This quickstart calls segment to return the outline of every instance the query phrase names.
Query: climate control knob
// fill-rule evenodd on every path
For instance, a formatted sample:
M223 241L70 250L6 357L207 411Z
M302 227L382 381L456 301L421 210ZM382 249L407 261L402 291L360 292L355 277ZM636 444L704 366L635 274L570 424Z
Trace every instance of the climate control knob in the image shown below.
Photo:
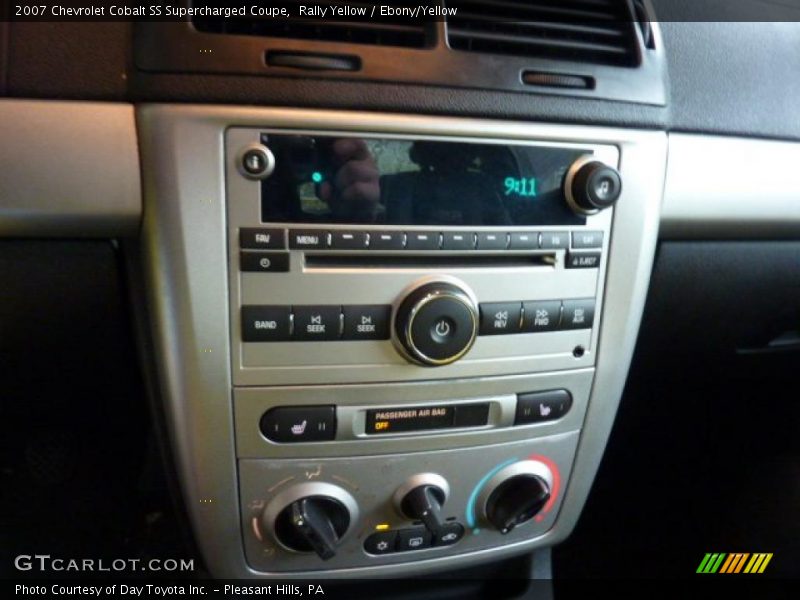
M262 514L261 523L283 547L296 552L316 552L322 560L327 560L333 557L340 542L351 529L358 516L358 508L355 500L350 493L338 486L322 482L313 482L293 486L278 494L265 508Z
M482 507L483 516L486 521L503 534L507 534L517 526L531 519L540 512L550 498L553 478L552 472L544 463L534 460L527 460L514 463L502 469L490 479L480 495L478 506Z
M619 199L622 189L622 181L619 172L615 169L589 156L585 156L575 161L568 171L564 181L564 191L567 202L575 213L587 215L594 214L613 205Z
M472 346L477 336L479 315L477 304L471 295L458 284L447 281L433 281L421 285L410 291L401 302L395 315L394 328L397 342L403 355L410 360L428 366L439 366L449 364L464 356Z

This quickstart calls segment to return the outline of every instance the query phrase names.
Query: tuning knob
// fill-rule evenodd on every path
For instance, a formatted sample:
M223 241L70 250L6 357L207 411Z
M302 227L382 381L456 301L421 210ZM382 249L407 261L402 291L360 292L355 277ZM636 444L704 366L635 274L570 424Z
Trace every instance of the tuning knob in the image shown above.
M475 300L465 289L455 283L447 281L434 281L420 285L407 294L400 304L395 316L394 327L397 341L404 356L414 362L429 366L439 366L449 364L457 360L469 351L475 341L478 329L478 310Z
M449 486L446 480L439 475L432 473L423 473L412 477L396 490L394 497L394 503L400 513L408 519L421 521L426 528L432 534L434 539L438 539L442 531L443 524L440 511L449 494Z
M337 486L322 482L314 482L294 486L277 495L265 508L262 514L262 524L283 547L298 552L316 552L321 559L327 560L333 557L340 542L348 532L358 516L358 509L354 498L345 490Z
M533 460L525 460L510 465L500 470L485 486L479 498L478 506L482 507L484 519L503 534L507 534L517 526L533 518L549 500L553 477L550 470L544 463Z
M564 181L564 191L567 202L575 213L587 215L594 214L614 204L618 199L622 190L622 182L619 172L615 169L589 156L585 156L575 161L568 171Z

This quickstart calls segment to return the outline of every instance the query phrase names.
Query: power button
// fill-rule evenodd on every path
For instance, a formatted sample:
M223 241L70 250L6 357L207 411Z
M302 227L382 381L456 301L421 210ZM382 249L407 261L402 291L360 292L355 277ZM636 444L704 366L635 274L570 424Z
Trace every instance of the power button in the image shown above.
M416 362L432 366L449 364L463 356L471 347L477 334L478 312L474 302L465 290L454 284L447 282L436 282L423 285L412 291L404 300L398 309L395 325L397 337L407 357Z

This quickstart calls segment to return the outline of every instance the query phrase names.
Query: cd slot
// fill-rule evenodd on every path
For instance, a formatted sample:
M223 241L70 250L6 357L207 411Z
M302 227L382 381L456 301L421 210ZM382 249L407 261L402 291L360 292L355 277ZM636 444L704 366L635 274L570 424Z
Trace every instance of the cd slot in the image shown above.
M556 262L556 253L531 254L473 255L419 255L409 256L387 255L374 255L305 254L305 268L334 269L355 269L394 268L398 269L421 268L496 268L554 266Z

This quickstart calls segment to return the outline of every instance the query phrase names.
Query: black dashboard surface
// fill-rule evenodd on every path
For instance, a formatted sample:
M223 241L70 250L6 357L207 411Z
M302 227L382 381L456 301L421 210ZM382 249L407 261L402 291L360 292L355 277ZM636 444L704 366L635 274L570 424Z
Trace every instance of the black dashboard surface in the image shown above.
M705 16L691 11L684 2L673 3L662 0L655 3L658 14L662 15L661 28L668 62L669 104L665 107L548 95L385 83L336 81L305 78L156 74L136 70L132 58L133 27L131 23L47 23L15 22L7 24L6 83L5 96L21 97L123 101L203 102L320 107L522 119L649 128L800 140L800 77L800 23L786 20L794 13L788 9L777 12L778 23L735 21L754 12L720 12L723 22L676 22L683 14L699 20ZM770 8L777 6L754 2L738 2L745 7Z

